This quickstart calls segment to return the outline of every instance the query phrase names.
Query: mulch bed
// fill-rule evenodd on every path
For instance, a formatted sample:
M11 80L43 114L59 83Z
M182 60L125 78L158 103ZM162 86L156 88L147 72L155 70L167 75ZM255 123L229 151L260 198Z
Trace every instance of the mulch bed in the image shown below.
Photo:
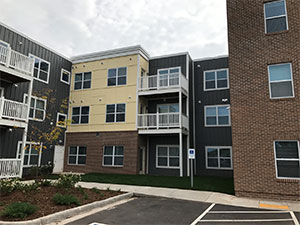
M123 192L118 191L102 190L98 193L90 189L83 188L84 192L88 195L88 199L84 199L83 195L78 188L67 189L50 186L41 187L36 191L31 191L23 192L18 190L4 196L2 194L0 197L0 213L4 207L9 204L15 202L28 202L37 206L38 206L38 210L33 214L25 218L24 220L30 220L45 216L57 212L72 208L77 207L77 205L71 205L67 206L63 205L55 205L52 199L56 193L67 194L72 194L80 200L81 205L82 205L106 199L115 196L122 194ZM0 216L0 221L21 221L21 219L17 219L4 217Z

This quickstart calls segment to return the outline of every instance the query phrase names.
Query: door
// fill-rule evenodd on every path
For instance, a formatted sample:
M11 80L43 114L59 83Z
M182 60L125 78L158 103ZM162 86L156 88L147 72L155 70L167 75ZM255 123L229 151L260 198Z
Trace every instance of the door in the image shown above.
M2 87L0 87L0 98L3 97L4 97L4 88Z
M59 173L63 172L64 155L64 146L60 145L56 145L54 151L54 158L53 162L54 164L53 173Z
M145 174L146 172L146 148L144 147L139 147L139 153L140 159L139 157L140 165L140 169L139 173L141 174Z

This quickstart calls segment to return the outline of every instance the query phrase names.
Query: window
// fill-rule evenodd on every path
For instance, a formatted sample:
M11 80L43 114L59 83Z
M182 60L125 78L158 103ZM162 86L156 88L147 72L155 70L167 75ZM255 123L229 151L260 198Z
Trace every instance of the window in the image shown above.
M106 105L106 121L107 123L112 122L125 122L125 118L126 104L122 103L123 104L112 104Z
M218 70L210 71L205 71L204 74L204 89L205 91L210 90L216 90L227 89L229 88L228 73L228 69L222 69Z
M61 72L61 80L63 83L70 84L70 72L66 70L62 69Z
M89 122L89 106L82 106L80 107L73 107L72 110L72 124L88 124Z
M29 56L34 59L34 77L35 79L45 83L48 83L49 78L50 64L50 63L42 59L32 55Z
M91 77L92 73L90 72L85 72L83 73L76 73L75 76L74 86L74 90L84 89L88 89L91 88Z
M67 114L66 116L66 114L60 113L58 111L57 116L57 121L56 125L60 127L66 127Z
M71 165L85 165L86 163L86 159L87 147L85 146L71 146L69 147L68 164Z
M107 85L110 86L126 85L127 75L127 67L121 67L119 68L113 68L108 70L108 78Z
M177 68L173 68L163 69L158 70L159 82L159 87L161 87L174 86L179 85L179 77L180 69L178 66Z
M179 111L179 104L177 103L173 103L175 104L161 104L157 105L157 111L160 113L178 113Z
M270 98L281 98L294 97L292 73L291 63L288 63L284 64L268 65L269 76L269 80Z
M217 106L205 106L205 126L230 126L230 106L228 105L221 105Z
M30 106L29 117L31 119L38 121L42 121L45 119L46 113L46 105L47 101L45 99L36 97L35 96L31 96ZM28 101L28 95L25 94L24 97L24 102L27 103Z
M299 179L300 177L300 157L299 142L297 141L275 141L274 144L275 154L276 168L276 172L277 178L295 178Z
M206 147L206 168L209 169L232 169L232 148L230 147Z
M266 3L264 4L265 18L265 32L268 33L283 31L288 29L287 17L285 0L278 0L280 1L275 1Z
M39 144L31 142L26 142L24 156L24 167L27 167L35 165L35 166L40 165L41 155L38 151L40 151L41 154L42 152L42 144ZM21 157L22 143L20 140L18 143L18 153L17 158L20 159Z
M159 168L171 168L178 169L179 167L179 146L170 146L158 145L156 149L156 167Z
M123 166L124 156L124 147L122 146L104 146L103 162L103 166Z

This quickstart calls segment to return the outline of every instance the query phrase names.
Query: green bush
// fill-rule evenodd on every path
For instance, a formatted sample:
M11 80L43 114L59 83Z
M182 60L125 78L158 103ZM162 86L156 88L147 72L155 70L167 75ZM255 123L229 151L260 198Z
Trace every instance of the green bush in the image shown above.
M80 205L80 201L74 196L70 194L67 194L63 195L58 193L53 196L53 200L56 205L70 205L74 204L76 205Z
M40 183L36 182L32 182L34 183L23 184L25 183L19 183L19 185L15 188L21 191L26 192L37 191L39 189L40 185Z
M46 164L48 165L36 166L31 167L30 171L30 175L34 177L37 176L46 176L52 174L53 170L53 165L51 164Z
M45 186L43 187L49 186L53 185L52 184L50 180L43 179L39 181L40 185L41 186Z
M57 185L58 187L69 188L74 188L76 184L80 181L81 181L81 175L75 174L62 174L64 175L60 175L57 181Z
M12 192L17 189L20 185L21 184L18 178L11 178L7 179L0 179L0 194L2 195L6 195Z
M79 185L78 188L79 191L83 197L84 200L88 200L88 196L84 189Z
M32 214L37 210L37 206L31 204L26 202L14 202L5 207L3 211L1 212L1 216L12 218L20 218L22 219Z

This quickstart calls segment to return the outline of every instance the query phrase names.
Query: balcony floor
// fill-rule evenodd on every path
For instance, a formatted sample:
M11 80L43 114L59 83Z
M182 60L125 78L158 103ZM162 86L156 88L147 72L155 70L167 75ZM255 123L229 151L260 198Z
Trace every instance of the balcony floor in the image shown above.
M25 122L13 120L10 119L0 118L0 126L12 127L25 128L27 125L27 123Z
M10 68L7 67L1 64L0 65L0 79L1 79L12 82L13 83L19 83L31 81L33 80L33 77L20 72L14 69Z

